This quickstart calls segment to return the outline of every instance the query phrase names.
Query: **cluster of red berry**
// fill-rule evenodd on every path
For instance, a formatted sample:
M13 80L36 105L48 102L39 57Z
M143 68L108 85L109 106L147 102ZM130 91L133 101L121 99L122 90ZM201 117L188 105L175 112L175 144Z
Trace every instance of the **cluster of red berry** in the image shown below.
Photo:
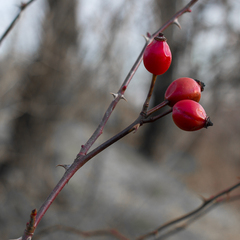
M167 89L165 93L165 100L170 107L172 107L172 116L173 120L178 127L183 130L188 131L194 131L200 129L204 127L206 128L213 125L206 113L203 107L198 103L201 97L201 93L204 88L204 84L201 82L188 77L184 77L176 80L171 83ZM143 57L143 61L144 65L148 71L155 75L160 75L166 72L170 66L172 59L171 52L169 46L166 41L166 39L161 32L147 47L144 53Z

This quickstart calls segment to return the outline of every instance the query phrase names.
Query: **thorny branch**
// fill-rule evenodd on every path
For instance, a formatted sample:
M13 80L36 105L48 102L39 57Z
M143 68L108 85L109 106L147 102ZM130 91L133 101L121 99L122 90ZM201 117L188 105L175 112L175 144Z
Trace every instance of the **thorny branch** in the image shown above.
M73 164L68 167L65 173L53 190L38 211L34 227L38 227L37 226L46 212L57 196L64 187L79 168L80 168L88 161L100 152L107 148L109 146L128 134L133 131L137 130L139 126L143 125L143 124L154 120L147 121L146 116L140 116L130 125L128 127L87 154L88 151L102 133L105 126L114 109L119 101L124 98L124 94L131 80L138 68L142 60L143 54L147 45L151 43L158 34L163 31L172 24L175 24L178 18L182 15L187 12L191 12L190 7L195 4L199 0L192 0L183 8L178 12L169 20L157 31L151 35L148 33L146 38L146 42L141 52L127 76L115 97L106 111L99 125L96 130L90 138L85 145L82 145L81 149L73 163ZM22 237L23 240L31 239L31 236L27 235L25 231ZM27 3L23 9L28 5L34 0Z
M19 8L19 12L13 20L9 26L5 31L1 37L0 40L0 45L2 42L8 34L13 28L18 19L20 18L21 14L26 8L27 7L34 1L36 0L31 0L26 3L21 3L20 7Z
M85 155L98 138L102 133L105 126L111 114L118 103L121 99L123 99L124 94L129 84L137 70L142 61L143 57L143 54L146 48L160 32L162 32L172 24L176 24L176 20L178 23L178 18L182 15L187 12L191 12L191 7L199 0L191 0L185 7L172 16L173 17L169 20L160 28L154 33L151 36L148 32L146 38L145 36L146 42L140 54L129 72L120 88L117 93L115 99L113 100L108 108L105 113L98 127L90 138L84 146L83 144L80 152L79 155Z

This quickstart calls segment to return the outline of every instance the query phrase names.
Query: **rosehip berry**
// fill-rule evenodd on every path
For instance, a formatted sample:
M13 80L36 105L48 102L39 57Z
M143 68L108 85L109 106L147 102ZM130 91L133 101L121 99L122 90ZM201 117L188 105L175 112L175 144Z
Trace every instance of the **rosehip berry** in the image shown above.
M199 101L201 97L201 90L202 92L204 88L204 84L201 82L197 80L192 79L192 78L183 77L178 79L177 79L170 84L165 93L165 100L168 100L168 105L172 107L175 103L181 100L188 99L195 100L193 101L199 102Z
M206 128L213 125L212 121L211 123L209 116L208 118L205 111L203 108L199 103L192 100L181 100L174 105L172 109L172 117L175 124L181 129L187 131L193 131L198 130L204 127Z
M160 75L166 72L170 66L172 59L172 55L169 46L166 41L166 39L162 33L160 33L158 37L155 37L152 43L147 46L144 52L143 58L143 62L146 69L153 74L158 75Z

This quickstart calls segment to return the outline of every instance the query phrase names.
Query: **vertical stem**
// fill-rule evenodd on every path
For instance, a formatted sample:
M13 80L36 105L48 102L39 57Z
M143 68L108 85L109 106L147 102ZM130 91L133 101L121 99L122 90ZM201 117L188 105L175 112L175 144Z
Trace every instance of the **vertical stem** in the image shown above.
M154 117L152 117L148 119L143 120L142 122L144 123L148 123L153 122L163 117L172 112L172 108L168 110L167 111L160 114Z
M152 80L151 84L147 97L143 106L141 114L144 115L146 115L148 107L149 107L149 104L153 91L157 76L158 75L153 74L152 76Z

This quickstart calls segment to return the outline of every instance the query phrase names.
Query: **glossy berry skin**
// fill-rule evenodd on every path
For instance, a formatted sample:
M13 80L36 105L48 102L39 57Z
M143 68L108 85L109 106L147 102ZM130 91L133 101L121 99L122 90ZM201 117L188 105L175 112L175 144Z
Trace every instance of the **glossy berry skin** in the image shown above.
M206 128L213 125L202 106L199 103L192 100L181 100L174 105L172 109L172 117L175 124L181 129L187 131L193 131L198 130L204 127Z
M166 41L166 38L160 33L158 37L154 38L153 42L148 45L145 50L143 56L143 62L146 69L151 73L156 75L160 75L166 72L170 66L172 59L172 55L169 46Z
M199 102L201 97L201 91L203 90L203 86L204 84L191 78L186 77L182 77L182 78L177 79L170 84L165 93L165 100L168 100L168 105L172 107L176 103L181 100L188 99L190 99L194 101Z

